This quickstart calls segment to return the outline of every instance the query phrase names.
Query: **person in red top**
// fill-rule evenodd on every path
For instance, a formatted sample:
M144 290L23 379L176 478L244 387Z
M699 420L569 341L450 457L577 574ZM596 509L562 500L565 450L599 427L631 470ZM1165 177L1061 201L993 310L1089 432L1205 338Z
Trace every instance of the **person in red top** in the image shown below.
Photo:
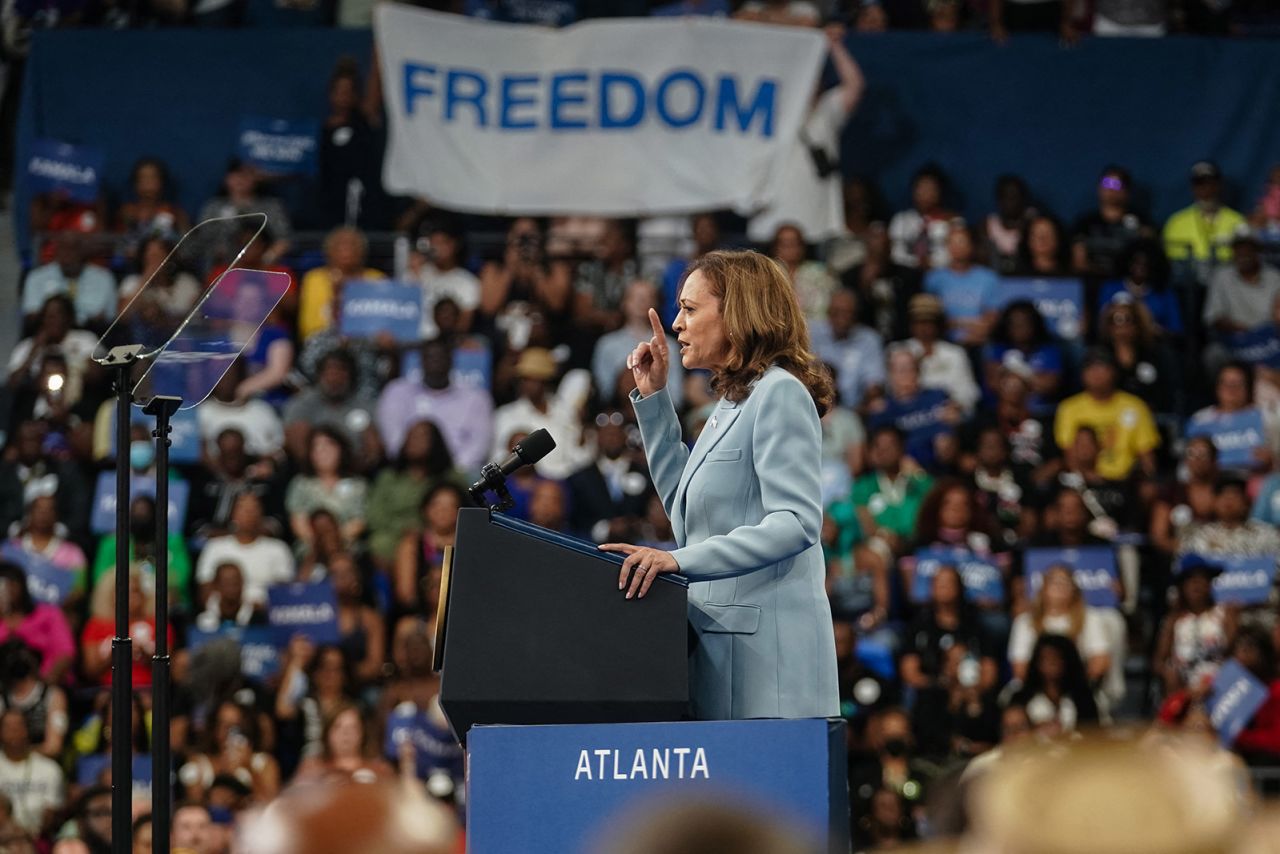
M115 591L114 574L106 574L93 590L90 618L86 624L81 637L82 671L87 682L98 685L110 685L112 680L111 663L111 646L115 631L113 604ZM135 571L129 575L129 635L132 640L132 678L135 689L150 686L152 679L152 658L155 648L154 594L146 588L143 574ZM173 628L169 625L168 634L170 645L174 639Z
M1280 758L1280 672L1277 668L1277 652L1268 633L1256 627L1248 626L1239 630L1231 646L1231 656L1268 687L1268 697L1235 741L1235 750L1246 755L1257 755L1271 761Z

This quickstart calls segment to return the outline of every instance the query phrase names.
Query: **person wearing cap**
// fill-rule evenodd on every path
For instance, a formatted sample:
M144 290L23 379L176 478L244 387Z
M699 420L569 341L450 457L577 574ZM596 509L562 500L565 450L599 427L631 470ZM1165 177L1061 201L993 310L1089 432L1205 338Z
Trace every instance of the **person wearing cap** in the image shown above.
M550 350L531 346L521 353L515 366L515 373L518 380L518 399L497 409L493 418L493 444L489 458L496 460L504 459L510 451L512 437L518 434L527 434L539 429L547 429L557 444L535 467L539 475L555 479L565 479L594 459L594 449L583 446L579 412L589 386L586 371L571 371L556 390L553 384L560 370Z
M944 391L966 414L971 413L981 394L973 374L971 363L963 347L945 340L943 334L947 326L945 309L941 300L932 293L914 295L910 301L907 314L911 337L907 343L919 360L921 388Z
M1203 159L1191 166L1190 181L1194 203L1170 216L1163 229L1163 239L1168 257L1175 261L1193 260L1227 262L1231 260L1231 244L1235 232L1247 222L1242 214L1222 203L1222 176L1217 164Z
M1176 594L1172 610L1165 617L1161 625L1153 658L1153 671L1162 681L1167 697L1189 688L1201 692L1207 687L1225 657L1228 644L1238 621L1238 610L1215 602L1212 580L1223 572L1220 565L1199 555L1185 555L1178 563L1174 580Z
M1202 317L1205 324L1221 336L1247 331L1267 323L1273 317L1273 308L1280 293L1280 271L1262 262L1258 235L1246 226L1242 226L1232 237L1233 264L1219 268L1211 278Z
M689 666L692 713L697 720L834 717L840 709L834 633L821 540L821 417L833 404L835 393L828 373L812 353L799 303L783 268L761 253L716 251L693 264L680 294L680 311L674 324L684 368L710 370L720 399L691 451L684 443L680 423L666 388L668 350L658 314L650 311L653 337L637 346L628 360L637 386L631 397L653 478L679 547L671 551L622 543L602 543L601 550L625 554L619 578L619 596L643 597L660 573L679 572L689 579L688 614L693 636Z
M1094 347L1086 353L1082 368L1083 391L1066 399L1059 406L1054 421L1054 437L1060 449L1070 448L1080 427L1090 427L1103 443L1097 469L1102 476L1112 480L1125 480L1137 464L1148 478L1156 474L1155 450L1162 442L1150 409L1140 398L1117 389L1118 373L1114 358L1110 351Z

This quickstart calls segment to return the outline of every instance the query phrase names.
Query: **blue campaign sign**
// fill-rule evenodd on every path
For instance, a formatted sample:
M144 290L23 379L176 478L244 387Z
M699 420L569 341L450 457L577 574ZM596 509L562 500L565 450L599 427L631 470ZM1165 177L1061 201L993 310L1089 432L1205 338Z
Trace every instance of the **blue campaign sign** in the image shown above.
M343 285L340 318L340 330L344 336L356 338L370 338L378 333L387 332L399 343L410 343L420 340L420 321L422 309L422 292L417 285L380 282L353 282Z
M85 203L94 203L99 195L100 179L105 161L105 152L97 147L76 145L47 139L40 139L32 143L31 156L27 163L27 175L28 187L32 193L55 193L64 194L73 200Z
M180 409L171 416L170 451L170 461L175 464L186 465L196 464L200 461L201 441L197 414L194 407L189 409ZM131 409L131 424L142 424L150 432L154 427L154 418L145 414L141 409L135 407ZM108 456L115 456L115 412L113 407L110 416L110 435L108 449Z
M256 116L245 116L241 119L237 141L237 150L240 158L266 172L278 175L313 175L317 172L319 124L313 120L294 120Z
M427 779L432 772L438 769L446 770L457 782L463 779L463 751L445 720L434 718L426 711L410 701L397 706L388 718L385 726L384 755L393 762L398 762L400 747L406 741L412 743L415 751L416 774L421 779Z
M1217 555L1205 558L1206 562L1221 566L1224 571L1212 581L1216 602L1228 604L1238 604L1244 606L1264 604L1268 602L1276 574L1277 555L1221 557Z
M1003 277L997 292L997 307L1002 308L1013 301L1026 300L1032 302L1045 319L1052 332L1061 339L1070 340L1077 338L1082 330L1084 287L1081 279L1069 278L1045 279L1017 277Z
M337 606L335 594L331 583L325 580L317 583L298 583L275 585L268 588L268 623L278 631L284 641L296 634L306 635L314 644L334 644L340 640L337 618Z
M616 830L619 820L662 801L727 798L737 805L755 805L785 817L823 842L821 850L848 850L848 802L843 722L815 719L554 726L480 726L468 733L468 851L472 854L583 854L601 849L602 836Z
M1213 727L1217 732L1223 747L1230 748L1269 696L1265 685L1233 658L1223 663L1215 677L1208 704L1208 709Z
M926 602L930 600L933 578L942 566L952 566L959 570L968 601L1001 602L1004 597L1004 583L1001 571L989 558L977 555L964 548L931 547L917 550L912 593L913 602Z
M115 522L115 471L108 470L100 473L97 481L91 517L91 531L99 535L113 533ZM188 481L171 479L169 485L168 527L171 534L180 532L185 522L190 490L190 485ZM131 475L130 490L131 497L146 495L154 497L155 493L154 478L135 475Z
M1190 419L1186 431L1186 437L1207 436L1218 450L1218 467L1232 469L1251 468L1255 462L1254 451L1266 446L1266 436L1262 413L1256 406L1241 411L1228 413L1219 411L1214 408L1198 413Z
M1052 566L1062 564L1070 568L1087 605L1094 607L1117 607L1119 603L1117 588L1119 578L1115 554L1111 546L1092 546L1080 548L1029 548L1024 553L1024 573L1028 581L1033 596L1038 592L1043 582L1044 573Z
M0 557L17 565L25 572L29 591L33 599L40 603L60 605L64 602L74 587L75 573L58 566L43 556L25 550L8 541L0 547Z
M263 682L277 675L281 669L282 640L287 641L275 626L227 626L211 631L193 627L188 630L187 638L188 648L194 653L211 641L224 638L230 638L239 644L241 656L241 672L246 676L259 682Z
M1250 364L1259 364L1272 368L1280 368L1280 328L1269 324L1245 331L1228 334L1224 340L1224 344L1234 358Z

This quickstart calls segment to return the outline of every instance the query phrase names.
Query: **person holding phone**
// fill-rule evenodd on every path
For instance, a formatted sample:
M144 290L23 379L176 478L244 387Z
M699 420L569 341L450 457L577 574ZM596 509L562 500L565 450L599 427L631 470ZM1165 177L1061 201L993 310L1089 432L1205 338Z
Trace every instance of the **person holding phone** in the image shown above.
M652 340L638 344L627 361L638 388L631 394L653 480L673 528L678 548L669 551L620 543L604 543L600 549L626 554L618 582L628 598L644 596L660 572L680 572L689 578L689 617L697 640L689 658L693 715L699 719L787 718L831 716L839 713L834 632L826 594L820 532L822 517L820 480L821 416L833 403L830 375L810 351L807 328L791 283L776 262L756 252L716 252L694 261L682 287L674 327L684 368L710 370L720 401L691 451L683 444L680 423L667 388L669 347L657 313L651 310Z

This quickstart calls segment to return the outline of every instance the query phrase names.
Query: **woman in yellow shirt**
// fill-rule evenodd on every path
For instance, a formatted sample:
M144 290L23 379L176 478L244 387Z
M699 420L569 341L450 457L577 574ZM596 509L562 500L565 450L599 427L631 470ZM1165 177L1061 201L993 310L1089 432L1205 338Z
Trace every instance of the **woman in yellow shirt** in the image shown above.
M303 341L315 333L332 327L337 323L343 282L354 280L381 280L386 278L379 270L366 267L367 240L358 229L351 227L338 227L328 234L324 242L325 266L311 270L303 278L301 286L298 319L298 334Z

